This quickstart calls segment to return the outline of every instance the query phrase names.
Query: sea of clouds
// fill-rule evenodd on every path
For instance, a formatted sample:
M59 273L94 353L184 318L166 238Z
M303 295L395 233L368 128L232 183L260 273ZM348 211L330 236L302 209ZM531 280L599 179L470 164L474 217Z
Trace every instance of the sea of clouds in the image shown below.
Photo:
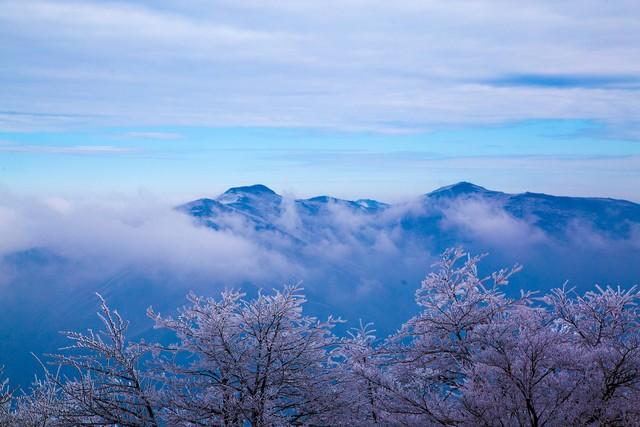
M184 303L187 291L216 296L224 288L239 288L249 293L302 281L309 301L306 308L315 315L340 314L351 326L361 319L375 322L382 334L390 332L415 312L414 293L440 251L448 246L462 245L474 252L488 252L482 273L521 262L526 267L511 283L514 292L524 289L546 290L566 282L583 290L597 283L630 286L640 281L636 264L640 253L640 226L632 223L629 235L615 237L596 229L587 218L573 218L559 235L538 227L534 218L515 218L498 202L476 197L457 199L437 204L427 203L422 199L397 204L376 215L360 213L337 203L329 203L320 215L309 217L298 211L293 196L284 197L280 213L271 218L274 229L257 231L245 217L231 214L215 219L224 226L217 230L202 226L172 204L150 193L69 199L20 196L5 190L0 196L0 363L21 382L32 362L28 352L45 353L62 345L59 330L82 329L95 323L96 291L102 294L132 322L132 336L148 335L152 324L145 316L145 308L151 305L164 312L172 312Z

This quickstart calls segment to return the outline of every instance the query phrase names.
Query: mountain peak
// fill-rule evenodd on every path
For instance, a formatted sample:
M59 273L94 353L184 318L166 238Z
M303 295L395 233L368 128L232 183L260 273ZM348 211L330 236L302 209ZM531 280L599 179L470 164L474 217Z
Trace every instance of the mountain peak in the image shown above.
M261 184L255 184L255 185L235 187L229 189L223 194L240 194L238 193L247 194L258 194L262 195L263 194L276 195L276 193L272 190L266 186Z
M436 195L454 195L468 194L490 192L485 188L466 181L462 181L452 185L441 187L427 194L431 196Z

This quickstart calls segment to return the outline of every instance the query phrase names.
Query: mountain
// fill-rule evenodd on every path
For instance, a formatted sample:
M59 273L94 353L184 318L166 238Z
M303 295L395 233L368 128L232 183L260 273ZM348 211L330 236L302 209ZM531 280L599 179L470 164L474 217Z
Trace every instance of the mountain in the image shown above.
M440 198L453 198L457 197L482 194L482 195L497 194L505 194L495 191L488 190L483 187L464 181L455 184L442 187L426 194L427 197L435 199Z
M521 220L555 237L561 237L575 226L590 227L613 238L629 238L640 222L640 205L628 201L604 198L567 197L528 192L519 194L511 194L492 190L467 182L461 182L428 192L417 201L426 209L418 213L409 209L416 201L392 205L371 199L347 200L324 196L293 200L290 207L309 231L319 221L325 225L321 218L333 215L338 211L344 210L353 215L375 217L379 226L389 225L390 220L405 224L416 223L436 223L443 219L443 212L455 205L466 202L480 202L503 211L515 220ZM194 217L202 224L215 229L233 229L228 220L230 216L238 216L257 230L277 231L284 234L290 234L279 220L286 208L282 197L264 185L231 188L215 199L201 199L182 205L178 209ZM388 215L389 210L404 211L404 216Z
M411 300L414 293L399 289L397 284L418 283L436 254L448 247L461 245L475 253L490 253L488 268L498 268L516 263L524 264L526 268L520 275L531 287L542 290L561 285L566 280L580 289L586 289L596 283L609 283L630 286L640 281L636 265L640 255L640 205L629 201L601 198L570 197L533 193L511 194L486 188L467 182L461 182L429 192L413 200L390 204L370 199L346 200L323 195L306 199L286 199L263 185L233 188L213 199L202 199L180 206L178 210L191 216L197 225L238 235L276 252L304 270L301 277L313 289L322 289L319 299L327 303L335 292L348 300L355 299L382 304L390 298Z
M427 194L425 198L429 200L481 199L499 205L514 218L523 219L548 232L561 234L578 221L612 237L629 237L634 224L640 223L640 205L629 201L606 198L595 198L556 196L546 194L527 192L519 194L510 194L491 190L466 182L461 182L450 186L444 187Z
M242 225L247 225L257 231L270 231L294 238L305 240L311 230L322 224L322 217L331 216L337 210L344 209L353 214L375 215L385 211L390 205L370 199L362 199L354 201L340 199L328 196L319 196L306 199L299 199L288 201L264 185L257 184L249 186L231 188L214 199L204 198L193 201L177 207L178 210L186 213L197 219L199 223L216 230L227 229L238 229L238 218L242 219ZM302 222L294 237L290 228L282 219L288 209L293 209L295 216Z

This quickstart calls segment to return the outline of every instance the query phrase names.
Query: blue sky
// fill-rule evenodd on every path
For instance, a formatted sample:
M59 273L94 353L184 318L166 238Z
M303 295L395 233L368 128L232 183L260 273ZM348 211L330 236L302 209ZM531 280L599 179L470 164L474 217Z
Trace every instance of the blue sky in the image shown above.
M177 200L215 194L231 186L258 182L303 196L327 193L343 197L372 197L391 201L413 196L464 179L499 190L617 197L640 201L640 11L635 1L543 1L525 5L504 1L454 2L353 0L319 2L238 0L234 1L19 1L0 1L0 185L13 191L46 195L149 191Z

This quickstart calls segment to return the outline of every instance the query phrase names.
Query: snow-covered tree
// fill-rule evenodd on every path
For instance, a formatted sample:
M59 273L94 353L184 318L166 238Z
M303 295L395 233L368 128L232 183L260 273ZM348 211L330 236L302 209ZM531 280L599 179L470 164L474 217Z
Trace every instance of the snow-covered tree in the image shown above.
M586 292L583 296L576 294L574 290L556 289L544 298L560 326L571 337L571 355L577 362L583 374L582 386L576 391L576 423L584 425L640 425L640 310L638 306L640 294L635 287L625 291L619 288L601 287L597 286L595 291Z
M159 426L157 410L153 403L154 387L141 370L141 364L143 357L148 351L145 346L128 343L126 336L128 324L117 312L110 309L102 297L98 295L101 302L98 314L104 329L96 332L89 329L88 333L66 332L66 337L74 343L65 349L63 354L52 355L52 363L71 369L70 376L63 378L48 376L48 381L54 383L59 387L61 398L56 414L59 425L78 425Z
M11 408L12 394L8 384L8 379L2 379L1 375L4 369L1 365L0 368L0 426L10 425L9 424L11 417Z
M359 426L384 424L389 422L385 408L385 402L387 398L383 384L387 383L386 373L383 368L384 358L379 355L376 346L376 340L375 331L370 323L365 324L361 321L358 328L354 328L347 332L347 337L342 340L341 345L334 350L333 355L339 361L342 381L349 399L349 404L341 418L341 424Z
M459 389L466 379L466 370L470 366L482 340L477 332L480 327L490 324L497 317L509 310L529 302L529 293L516 300L505 297L501 289L521 267L517 266L509 270L501 270L483 278L478 275L477 265L482 256L472 257L459 248L446 250L437 264L439 270L429 274L416 293L416 301L421 309L420 313L404 324L398 333L391 337L385 350L392 357L389 370L394 380L388 388L389 398L395 405L393 412L415 422L438 424L456 424Z
M339 342L331 331L337 321L331 318L324 322L302 314L302 306L305 301L300 288L291 286L270 295L260 293L255 300L245 300L241 292L225 291L220 300L189 295L191 305L182 309L178 318L164 317L150 311L158 327L174 331L178 339L176 344L165 349L165 355L158 358L158 367L166 384L164 395L168 419L172 425L200 425L255 426L329 424L341 406L340 381L330 359L330 352Z
M571 414L575 406L575 391L581 384L581 378L577 371L578 367L574 359L570 341L566 333L554 326L554 319L544 309L522 306L494 318L490 323L483 325L476 331L479 344L472 357L472 362L465 367L466 380L459 389L464 424L475 425L509 425L532 426L575 425L574 418Z
M46 427L64 425L58 416L64 404L60 388L58 384L59 379L57 374L51 374L44 368L44 377L35 379L31 386L30 390L16 397L14 401L14 408L11 414L12 420L12 425L18 425L22 427Z

